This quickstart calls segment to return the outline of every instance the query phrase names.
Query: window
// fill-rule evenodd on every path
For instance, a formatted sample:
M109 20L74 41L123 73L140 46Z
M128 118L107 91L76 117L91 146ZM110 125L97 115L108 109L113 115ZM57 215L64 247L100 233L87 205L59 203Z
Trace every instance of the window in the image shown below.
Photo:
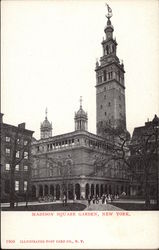
M100 75L98 78L98 83L101 83L102 81L102 77Z
M20 143L20 139L18 137L17 141L18 145Z
M19 165L16 165L15 168L16 171L19 171Z
M104 81L108 80L106 78L106 70L104 70Z
M5 168L6 171L9 171L10 169L10 164L8 163L6 163Z
M19 181L15 181L15 191L19 191Z
M7 141L5 142L10 142L10 137L6 136L5 140Z
M24 167L24 171L28 171L28 166L26 164Z
M103 106L103 105L101 105L100 107L102 110Z
M24 140L24 145L25 147L28 143L28 141L26 140Z
M24 159L28 159L28 152L25 151L24 154Z
M27 191L28 182L26 181L24 181L24 191Z
M10 148L6 148L6 154L8 154L9 155L11 151Z
M20 152L18 150L16 153L16 158L19 158L20 156Z
M40 149L39 151L39 146L37 146L37 150L39 153Z
M109 101L108 106L111 106L111 103Z
M106 95L104 95L104 99L106 99Z
M106 111L105 113L105 117L107 115Z

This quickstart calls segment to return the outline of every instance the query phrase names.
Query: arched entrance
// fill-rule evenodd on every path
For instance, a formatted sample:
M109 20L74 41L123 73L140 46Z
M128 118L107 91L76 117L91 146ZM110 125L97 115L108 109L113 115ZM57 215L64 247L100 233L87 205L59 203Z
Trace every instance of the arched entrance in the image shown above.
M48 186L46 184L44 187L44 194L45 196L48 195Z
M94 184L91 184L91 198L94 194Z
M41 185L39 185L39 196L43 196L43 186Z
M105 183L105 188L104 191L106 195L107 193L107 185Z
M103 189L103 184L101 184L101 190L100 188L101 192L100 190L100 196L102 196L104 192Z
M68 184L68 199L74 200L72 199L74 199L73 190L73 184Z
M34 198L36 197L36 187L33 185L31 189L31 193L33 199Z
M111 186L110 184L109 186L109 194L111 194L112 193Z
M89 184L87 182L85 189L86 199L88 199L89 191Z
M56 186L56 199L59 200L60 198L60 185L58 183Z
M75 191L76 199L79 200L80 198L80 186L77 182L77 184L75 184Z
M54 186L52 185L50 185L50 196L51 194L54 198Z
M96 184L96 195L100 196L99 195L99 184Z

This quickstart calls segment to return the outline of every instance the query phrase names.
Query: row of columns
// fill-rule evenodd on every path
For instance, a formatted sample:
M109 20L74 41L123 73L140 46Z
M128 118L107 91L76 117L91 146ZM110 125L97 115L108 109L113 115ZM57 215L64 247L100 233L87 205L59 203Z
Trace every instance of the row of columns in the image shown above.
M32 197L36 197L37 198L43 196L51 195L58 200L62 198L64 194L67 195L68 200L69 199L87 199L89 195L94 196L92 195L97 195L100 197L104 194L113 194L113 195L117 194L119 195L124 192L129 195L130 194L129 187L126 185L108 184L80 183L72 183L64 184L58 183L60 184L45 184L33 185L31 190L32 194Z

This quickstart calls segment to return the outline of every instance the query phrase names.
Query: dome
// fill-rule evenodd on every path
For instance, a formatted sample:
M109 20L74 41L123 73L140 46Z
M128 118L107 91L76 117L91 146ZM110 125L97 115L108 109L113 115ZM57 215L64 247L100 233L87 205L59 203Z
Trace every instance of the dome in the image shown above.
M77 117L87 117L87 114L82 108L81 106L80 108L75 115Z
M48 120L46 116L45 119L43 122L42 124L41 122L41 128L52 128L52 125Z

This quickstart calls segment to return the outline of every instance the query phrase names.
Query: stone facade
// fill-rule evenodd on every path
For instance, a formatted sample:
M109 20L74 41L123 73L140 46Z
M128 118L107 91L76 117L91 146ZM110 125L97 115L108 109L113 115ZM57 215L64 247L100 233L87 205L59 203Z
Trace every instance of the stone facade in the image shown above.
M78 199L82 198L87 198L88 194L98 194L100 197L105 191L106 193L121 194L124 190L127 194L129 191L129 181L126 170L122 165L119 167L116 162L107 162L107 159L103 165L103 158L104 160L107 150L107 146L102 138L86 131L74 131L74 132L57 136L44 140L34 141L32 144L32 152L34 159L34 164L32 168L32 193L33 197L38 197L44 195L51 194L57 199L61 198L63 191L67 192L68 198L75 198L75 194ZM98 164L101 159L102 165Z
M108 153L108 147L111 142L103 138L97 130L97 135L88 132L87 129L88 118L87 114L82 107L82 100L80 100L80 108L75 114L75 131L61 135L53 136L44 136L51 127L49 122L46 117L43 124L48 125L41 127L41 139L33 142L32 147L33 162L32 171L32 195L35 199L40 196L52 195L56 199L61 199L65 193L69 199L76 199L87 198L88 194L102 196L103 193L120 195L123 191L129 194L129 180L126 167L123 162L110 160ZM97 62L95 72L96 70L97 83L96 87L97 93L97 123L105 121L109 123L113 127L118 125L120 119L122 120L126 129L125 108L125 104L124 67L116 55L116 48L117 44L115 39L113 39L113 27L111 24L109 17L106 28L105 27L106 39L102 41L103 49L103 56L100 60L100 66Z
M122 125L126 128L126 122L125 99L125 90L124 75L125 71L124 70L124 66L122 62L120 63L119 59L116 54L117 50L117 44L116 39L113 38L113 33L114 29L111 23L110 18L108 18L107 25L104 31L106 36L106 38L102 40L103 51L103 55L100 59L100 64L97 60L95 71L96 71L96 110L97 118L96 116L97 122L96 120L97 128L97 134L100 134L98 127L104 123L110 126L115 127L119 126L122 121Z

